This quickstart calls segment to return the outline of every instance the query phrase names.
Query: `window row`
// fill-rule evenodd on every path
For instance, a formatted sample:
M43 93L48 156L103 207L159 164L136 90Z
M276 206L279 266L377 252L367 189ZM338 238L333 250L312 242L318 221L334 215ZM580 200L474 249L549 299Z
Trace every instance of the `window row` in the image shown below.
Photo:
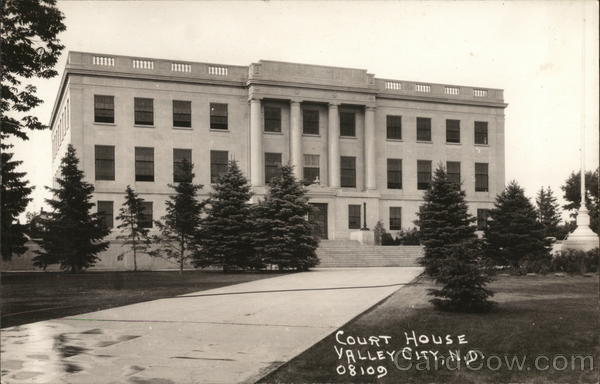
M115 123L115 115L114 96L100 95L94 95L94 121L98 123ZM142 126L154 126L154 100L150 98L136 98L134 100L134 124ZM179 100L172 100L172 113L173 127L180 128L192 128L192 108L191 101ZM217 130L228 130L228 104L220 103L209 103L210 129ZM281 107L265 105L264 110L264 131L278 133L282 132L282 111ZM319 135L319 110L307 108L302 110L303 134ZM340 136L347 137L356 137L356 117L355 112L347 111L339 111ZM386 139L402 140L402 115L386 115ZM431 124L431 118L416 117L417 141L432 141ZM461 137L460 120L447 119L446 124L446 143L461 143ZM484 121L474 121L474 144L488 144L488 123Z

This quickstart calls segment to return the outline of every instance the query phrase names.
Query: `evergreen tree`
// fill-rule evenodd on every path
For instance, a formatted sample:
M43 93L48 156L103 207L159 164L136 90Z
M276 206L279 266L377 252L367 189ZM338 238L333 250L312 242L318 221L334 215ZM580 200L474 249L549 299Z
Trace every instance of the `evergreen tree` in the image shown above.
M53 199L46 200L52 209L47 219L43 219L43 229L42 238L39 242L41 250L37 251L38 255L34 259L34 265L44 268L50 264L60 263L62 269L76 273L94 265L98 259L97 254L108 248L108 242L100 241L110 233L99 216L95 213L90 213L90 209L95 205L91 201L94 187L83 180L84 176L83 171L78 169L79 161L73 146L69 145L65 156L61 162L60 176L56 181L58 188L48 188L54 195Z
M154 236L154 242L158 247L149 253L155 256L177 261L181 275L186 261L191 260L194 253L197 249L196 237L200 228L203 203L198 200L197 195L203 186L192 182L194 177L193 166L190 162L184 160L179 166L182 177L180 182L175 185L169 184L170 188L174 189L175 193L166 202L166 215L162 217L162 221L155 221L159 234Z
M202 227L198 234L197 241L200 248L194 257L194 265L198 267L213 266L218 266L226 270L244 268L253 265L253 253L252 224L250 218L250 205L249 201L252 196L251 188L247 180L243 175L235 161L230 161L225 173L219 177L206 203L205 211L206 215L202 222Z
M441 289L431 289L429 294L436 297L430 300L437 308L444 310L466 312L484 312L493 308L493 303L487 299L494 294L485 287L491 280L490 268L483 262L481 244L480 240L468 240L464 242L447 248L445 262L439 266L439 272L435 279L436 283L444 285Z
M553 237L557 238L559 235L559 225L561 218L560 207L549 185L546 189L542 186L537 195L536 202L538 217L538 221L543 225L545 237Z
M277 265L280 270L287 269L306 270L318 264L316 249L318 245L318 240L314 233L313 224L307 220L307 216L311 212L312 208L308 203L304 186L294 178L292 166L283 166L279 176L271 180L265 199L259 203L253 211L253 219L255 227L254 244L255 250L262 263L267 264Z
M1 239L0 237L2 260L10 260L14 254L20 255L25 252L27 248L24 245L27 240L25 233L27 229L25 225L21 225L18 221L18 217L26 208L28 204L32 199L28 197L34 188L28 186L28 181L24 180L26 173L15 170L23 162L12 160L13 154L4 151L1 155L1 188L0 192L1 214Z
M595 233L600 233L600 198L599 177L600 167L593 171L589 171L585 173L586 204L590 217L590 227ZM580 183L580 172L572 172L561 188L564 193L564 198L568 203L562 206L564 209L572 211L571 217L576 219L581 200Z
M128 246L133 254L134 267L134 271L137 271L137 254L141 252L147 252L148 248L150 244L150 240L148 235L149 229L142 225L144 211L143 207L144 199L140 198L138 194L128 185L126 189L125 201L120 209L117 218L121 223L116 227L121 230L121 234L116 238L124 241L123 246Z
M475 238L475 228L472 224L476 220L468 212L468 208L465 199L465 194L456 183L449 181L443 167L439 166L435 171L431 185L424 195L424 203L421 207L416 223L420 228L421 241L424 246L424 255L420 262L425 268L425 272L433 277L437 276L450 248Z
M513 180L508 185L503 192L496 197L495 207L490 212L490 219L484 235L487 244L486 251L487 257L498 265L510 265L514 267L545 259L548 254L547 245L542 224L538 222L536 210L525 195L523 189Z

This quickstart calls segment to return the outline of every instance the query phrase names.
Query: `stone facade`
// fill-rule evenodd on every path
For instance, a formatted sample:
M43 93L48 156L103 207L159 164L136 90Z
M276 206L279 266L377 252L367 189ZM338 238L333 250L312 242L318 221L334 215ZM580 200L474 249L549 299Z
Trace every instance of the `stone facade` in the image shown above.
M492 207L495 196L504 188L504 103L502 90L382 79L360 69L319 66L261 60L248 66L236 66L75 52L70 52L52 116L53 170L56 174L67 144L72 143L77 149L87 180L95 185L97 201L112 201L114 217L123 201L125 187L130 184L147 200L153 202L153 218L158 220L164 213L164 201L170 192L167 184L173 182L173 148L191 149L196 175L195 181L204 185L203 194L210 192L211 150L228 151L229 158L237 160L242 170L252 183L257 199L265 193L265 153L281 154L282 163L294 164L298 176L302 178L304 155L318 155L319 183L308 186L311 203L322 203L326 219L325 235L330 239L348 239L353 229L349 229L349 204L361 205L361 225L364 220L362 206L366 202L366 225L372 229L379 219L390 229L390 207L401 207L401 228L411 228L424 192L417 189L417 160L430 160L433 168L448 161L460 161L460 174L471 212ZM135 147L154 147L154 182L135 180ZM114 180L96 180L95 145L114 146ZM153 98L153 125L137 126L134 120L134 98ZM114 101L114 123L95 122L95 95L111 96ZM176 128L173 123L173 100L191 101L191 128ZM356 187L340 187L342 156L355 157ZM387 158L402 159L402 189L388 189ZM210 103L227 104L227 129L210 129ZM265 108L274 107L280 111L280 132L264 132ZM340 136L340 112L353 112L355 120L355 136ZM488 164L487 191L475 192L475 163ZM387 115L401 116L401 139L387 139ZM417 117L431 118L431 140L417 141ZM447 143L446 123L447 119L460 121L460 143ZM318 116L318 133L304 133L304 110L315 111L312 116ZM474 121L487 123L487 136L484 144L475 144Z

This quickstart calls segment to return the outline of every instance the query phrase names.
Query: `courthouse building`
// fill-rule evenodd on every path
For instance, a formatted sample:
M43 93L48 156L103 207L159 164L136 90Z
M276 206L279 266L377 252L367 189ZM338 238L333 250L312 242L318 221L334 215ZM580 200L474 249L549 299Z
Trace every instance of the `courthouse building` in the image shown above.
M146 201L147 226L165 214L165 201L171 192L167 184L177 182L180 177L178 165L183 158L195 163L195 182L205 185L202 192L205 196L230 159L235 159L251 183L257 199L265 194L267 181L276 174L281 164L293 164L297 177L307 183L310 202L317 208L311 219L318 223L323 239L346 239L365 224L372 229L380 219L389 232L411 228L435 169L440 163L446 167L450 178L462 184L471 213L478 216L480 227L495 197L504 187L505 154L503 90L496 89L377 78L367 70L260 60L247 66L213 64L76 52L70 52L51 118L53 169L55 177L68 144L74 144L87 180L94 184L97 208L109 225L116 226L115 217L123 201L126 186L131 185Z

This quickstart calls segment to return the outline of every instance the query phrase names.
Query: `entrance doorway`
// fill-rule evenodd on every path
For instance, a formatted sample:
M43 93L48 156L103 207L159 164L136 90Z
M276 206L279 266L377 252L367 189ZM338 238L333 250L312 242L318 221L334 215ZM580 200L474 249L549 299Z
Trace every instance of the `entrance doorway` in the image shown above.
M328 203L309 203L314 208L308 217L309 221L316 224L315 227L315 234L319 236L322 239L328 239L328 225L327 227L328 219Z

